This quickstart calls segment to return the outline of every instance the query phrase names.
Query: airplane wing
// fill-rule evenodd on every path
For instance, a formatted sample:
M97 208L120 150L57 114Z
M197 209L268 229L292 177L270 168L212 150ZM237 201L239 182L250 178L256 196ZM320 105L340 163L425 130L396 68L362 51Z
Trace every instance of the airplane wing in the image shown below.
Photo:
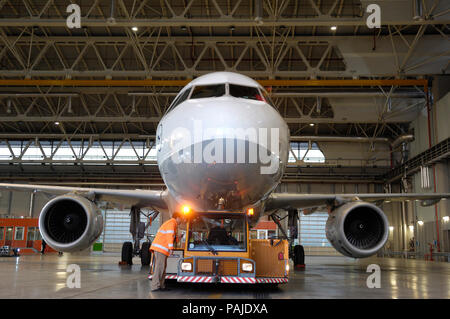
M164 199L167 197L167 191L155 190L143 190L137 189L131 190L113 189L91 188L70 187L22 184L12 184L0 183L0 189L6 189L18 191L34 191L54 195L61 195L69 193L76 194L90 198L96 201L108 201L108 202L124 204L140 207L156 207L166 209L167 205Z
M282 193L272 193L269 197L266 203L266 210L283 209L306 209L327 206L334 206L337 204L359 199L364 201L377 203L387 201L397 201L420 200L422 206L429 206L438 202L442 199L450 199L450 193L383 193L361 194L304 194Z

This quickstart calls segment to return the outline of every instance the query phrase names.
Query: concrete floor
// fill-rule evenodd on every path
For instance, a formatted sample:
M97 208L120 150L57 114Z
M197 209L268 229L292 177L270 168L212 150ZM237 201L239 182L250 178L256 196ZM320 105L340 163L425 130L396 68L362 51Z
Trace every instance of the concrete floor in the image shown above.
M343 257L306 257L306 270L299 272L291 272L289 283L275 288L266 288L265 286L225 285L168 283L170 291L154 293L150 292L150 282L147 278L148 268L141 267L138 258L134 258L135 266L118 266L119 255L94 255L86 256L65 254L61 257L53 254L43 256L35 255L17 257L0 257L0 298L164 298L188 299L193 298L254 298L258 299L271 298L388 298L450 298L450 263L386 258L375 258L356 260ZM368 289L365 283L369 275L366 271L368 264L378 264L381 268L381 288ZM66 283L68 274L66 270L68 264L79 264L81 271L81 288L67 288Z

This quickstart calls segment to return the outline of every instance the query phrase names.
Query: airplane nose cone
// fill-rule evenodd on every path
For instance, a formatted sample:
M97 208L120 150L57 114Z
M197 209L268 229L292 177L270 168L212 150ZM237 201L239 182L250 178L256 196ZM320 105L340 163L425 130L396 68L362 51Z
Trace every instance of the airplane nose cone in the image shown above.
M171 193L179 201L187 200L198 210L218 209L221 199L225 209L239 209L256 202L276 187L280 180L287 160L288 128L281 116L269 105L263 102L223 97L223 98L188 100L166 116L161 125L161 142L158 153L158 162L162 176Z

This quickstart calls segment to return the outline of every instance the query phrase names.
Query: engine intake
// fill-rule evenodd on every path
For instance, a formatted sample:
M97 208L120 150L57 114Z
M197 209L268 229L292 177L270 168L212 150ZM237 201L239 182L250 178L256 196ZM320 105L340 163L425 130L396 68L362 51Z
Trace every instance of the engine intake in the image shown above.
M72 195L63 195L55 198L48 202L42 210L39 219L39 226L42 237L48 245L58 251L69 252L81 251L89 247L101 234L103 227L103 218L100 211L94 203L83 197Z
M373 255L384 246L388 238L389 223L386 217L382 210L373 204L360 201L345 204L332 211L327 221L326 226L326 236L334 248L344 255L355 258L365 258Z

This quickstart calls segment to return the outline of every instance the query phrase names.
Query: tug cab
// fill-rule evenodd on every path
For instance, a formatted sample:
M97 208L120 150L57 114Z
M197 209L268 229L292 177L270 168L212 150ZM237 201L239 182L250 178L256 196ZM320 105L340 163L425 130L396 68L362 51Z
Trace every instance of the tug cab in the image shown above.
M242 283L246 284L267 283L274 284L287 283L289 271L289 260L288 241L283 239L249 239L250 227L248 213L216 210L207 212L193 212L189 215L185 226L178 227L177 242L172 255L168 257L166 272L166 279L174 279L180 282L203 283Z

